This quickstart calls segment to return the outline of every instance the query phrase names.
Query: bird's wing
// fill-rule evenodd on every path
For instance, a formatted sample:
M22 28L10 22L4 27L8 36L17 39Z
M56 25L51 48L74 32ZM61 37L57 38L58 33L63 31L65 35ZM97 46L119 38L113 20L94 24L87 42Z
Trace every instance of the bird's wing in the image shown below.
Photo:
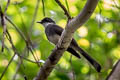
M60 37L61 35L63 30L64 29L57 25L54 25L54 26L55 27L51 26L53 30L54 28L55 33L59 35ZM78 45L75 39L73 38L71 42L72 45L77 46L78 46Z
M53 30L54 29L55 33L59 35L60 37L61 35L63 30L64 29L57 25L54 25L54 27L52 25Z

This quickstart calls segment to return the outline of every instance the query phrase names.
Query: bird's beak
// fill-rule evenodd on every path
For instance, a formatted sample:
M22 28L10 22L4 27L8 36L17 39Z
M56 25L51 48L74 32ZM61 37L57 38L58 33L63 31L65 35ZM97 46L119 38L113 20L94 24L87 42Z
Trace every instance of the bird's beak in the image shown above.
M41 25L41 21L37 21L36 23L40 23Z

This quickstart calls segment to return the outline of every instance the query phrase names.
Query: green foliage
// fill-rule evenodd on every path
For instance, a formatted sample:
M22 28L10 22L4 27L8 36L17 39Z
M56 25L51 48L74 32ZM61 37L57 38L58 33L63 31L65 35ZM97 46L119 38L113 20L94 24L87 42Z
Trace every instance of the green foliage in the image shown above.
M119 59L120 59L120 7L120 2L119 0L100 0L97 7L95 11L89 20L75 33L74 37L77 41L80 46L85 50L96 60L102 65L102 71L101 73L97 73L93 67L82 57L82 59L78 59L73 56L72 59L72 63L71 65L70 59L70 55L67 51L65 53L49 77L48 80L71 80L71 76L73 72L76 79L77 80L105 80L105 79L110 72L114 63ZM33 17L37 1L38 0L11 0L11 2L7 10L7 15L17 26L22 32L25 36L27 39L29 36L35 48L34 54L37 55L40 60L46 60L54 48L54 46L48 42L48 41L45 35L43 26L39 24L36 23L36 21L39 21L44 18L42 9L43 9L41 1L40 0L38 11L35 20L33 28L32 26L32 31L30 31L31 27L30 28ZM65 27L67 20L66 16L64 14L63 10L59 7L55 1L56 0L44 0L45 4L45 8L46 16L50 17L56 21L56 23L63 27ZM7 21L6 22L8 31L9 31L15 46L20 55L24 54L26 58L27 58L34 61L34 59L31 53L32 52L28 53L26 49L25 51L26 44L24 40L20 35L16 29ZM32 63L27 61L23 58L22 63L19 67L20 67L17 72L16 80L24 80L24 76L25 76L29 79L27 80L31 80L35 77L39 70L39 68L36 63ZM1 51L0 56L0 75L2 74L4 70L14 53L12 49L11 45L7 39L6 37L5 41L5 45L6 45L5 49L3 53ZM86 2L86 0L68 0L70 11L71 16L75 16L78 15L84 6ZM16 56L10 65L2 80L12 80L14 75L21 60L18 56ZM6 5L7 1L8 0L0 0L0 4L2 7L3 12ZM2 37L3 29L0 21L0 40L2 40ZM60 0L65 6L66 6L65 2L64 0ZM0 46L1 48L2 44L0 41ZM116 4L112 1L114 1L118 4ZM43 63L40 64L43 65Z

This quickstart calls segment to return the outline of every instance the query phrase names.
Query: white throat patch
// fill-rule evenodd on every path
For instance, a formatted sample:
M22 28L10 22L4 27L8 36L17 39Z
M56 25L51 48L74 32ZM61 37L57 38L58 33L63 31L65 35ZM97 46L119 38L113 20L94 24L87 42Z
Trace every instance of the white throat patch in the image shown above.
M53 23L43 23L43 25L45 28L50 24L55 24Z

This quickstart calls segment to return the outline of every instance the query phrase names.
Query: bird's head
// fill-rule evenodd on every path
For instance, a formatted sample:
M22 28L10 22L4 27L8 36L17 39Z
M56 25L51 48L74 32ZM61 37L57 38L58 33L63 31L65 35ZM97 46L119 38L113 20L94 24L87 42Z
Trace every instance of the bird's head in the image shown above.
M55 20L54 22L51 18L46 17L40 21L36 22L41 24L44 25L52 23L55 24Z

